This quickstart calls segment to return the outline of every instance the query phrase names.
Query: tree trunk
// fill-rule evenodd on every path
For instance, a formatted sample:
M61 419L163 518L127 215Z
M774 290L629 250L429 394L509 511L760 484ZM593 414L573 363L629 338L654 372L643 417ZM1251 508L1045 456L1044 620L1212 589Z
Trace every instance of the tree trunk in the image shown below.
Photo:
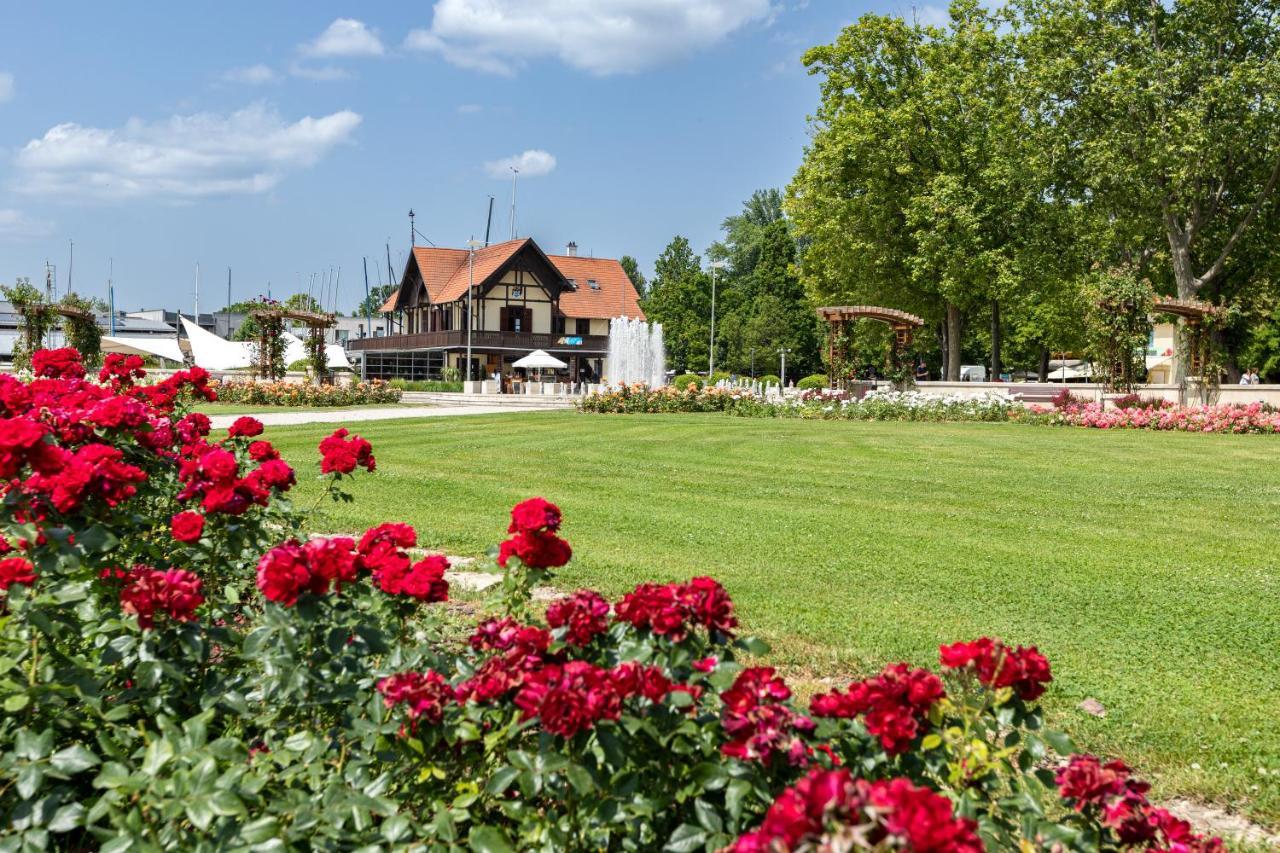
M1047 382L1049 373L1050 349L1043 344L1040 348L1039 358L1038 381L1043 382Z
M1001 350L1002 346L1000 306L998 300L993 299L991 305L991 381L998 381L1002 371Z
M1166 228L1178 297L1182 299L1195 298L1201 284L1193 269L1189 245L1185 234L1173 224L1167 223Z
M952 382L960 381L962 322L962 315L958 306L948 302L945 307L946 312L945 319L946 342L945 359L945 380Z

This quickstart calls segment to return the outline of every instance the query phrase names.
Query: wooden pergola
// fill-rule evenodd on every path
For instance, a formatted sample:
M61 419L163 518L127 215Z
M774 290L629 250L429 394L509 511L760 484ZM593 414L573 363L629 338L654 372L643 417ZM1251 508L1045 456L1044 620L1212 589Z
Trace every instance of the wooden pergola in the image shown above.
M847 357L848 325L858 320L867 319L889 325L894 334L892 358L895 365L913 342L914 331L924 325L924 319L902 310L877 306L858 305L854 306L831 306L817 308L817 314L828 324L828 372L829 384L835 388L845 377L836 375L838 365L842 365Z
M1204 319L1219 315L1222 310L1220 306L1194 299L1181 299L1169 297L1157 297L1153 305L1153 312L1173 315L1183 320L1187 328L1188 353L1187 366L1189 376L1201 376L1204 368L1203 359L1204 351L1202 337L1206 332Z
M322 353L324 346L324 331L336 325L336 315L330 313L314 312L277 307L256 309L249 314L259 320L268 319L277 320L290 319L308 327L308 352L314 352L318 347ZM263 375L270 375L270 365L261 364L259 368ZM265 358L266 347L259 346L259 359ZM323 374L319 374L315 377L318 383L327 373L327 369Z

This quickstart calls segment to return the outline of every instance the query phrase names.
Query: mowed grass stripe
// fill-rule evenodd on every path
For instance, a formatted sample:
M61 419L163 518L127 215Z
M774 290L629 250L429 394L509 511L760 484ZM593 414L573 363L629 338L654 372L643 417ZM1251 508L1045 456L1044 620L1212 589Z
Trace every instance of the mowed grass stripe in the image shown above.
M1047 700L1056 718L1091 749L1124 756L1154 778L1161 795L1187 794L1237 807L1272 825L1280 824L1280 538L1274 524L1280 501L1279 441L1268 437L1098 431L987 424L754 421L714 415L607 417L567 412L363 423L352 427L373 441L380 471L353 481L356 504L323 507L317 528L351 531L385 520L410 521L425 544L459 554L482 554L503 535L509 505L538 493L561 504L576 557L558 581L567 589L586 584L617 595L639 582L712 574L727 585L748 628L775 643L775 659L806 675L844 677L900 659L932 665L938 643L988 633L1040 646L1053 662L1056 680ZM333 426L270 428L269 435L302 472L315 470L314 446ZM1088 695L1109 709L1101 721L1074 709Z

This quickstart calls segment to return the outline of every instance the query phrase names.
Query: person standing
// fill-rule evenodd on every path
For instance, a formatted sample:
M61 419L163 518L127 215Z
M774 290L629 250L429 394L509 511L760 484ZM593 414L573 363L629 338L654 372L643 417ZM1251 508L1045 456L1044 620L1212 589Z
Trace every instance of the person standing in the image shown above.
M914 370L914 377L916 382L928 381L929 377L929 372L928 367L923 358L918 358Z

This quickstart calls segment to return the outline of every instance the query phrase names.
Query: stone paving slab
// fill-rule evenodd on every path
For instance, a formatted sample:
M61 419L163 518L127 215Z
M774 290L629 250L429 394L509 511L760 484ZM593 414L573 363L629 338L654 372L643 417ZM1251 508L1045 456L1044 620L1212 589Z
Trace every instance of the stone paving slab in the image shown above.
M344 409L328 409L322 408L264 413L248 415L269 426L301 425L315 423L335 423L342 424L367 421L492 414L550 411L556 410L538 407L498 406L411 406L394 408ZM227 429L240 415L217 415L210 418L213 429Z

